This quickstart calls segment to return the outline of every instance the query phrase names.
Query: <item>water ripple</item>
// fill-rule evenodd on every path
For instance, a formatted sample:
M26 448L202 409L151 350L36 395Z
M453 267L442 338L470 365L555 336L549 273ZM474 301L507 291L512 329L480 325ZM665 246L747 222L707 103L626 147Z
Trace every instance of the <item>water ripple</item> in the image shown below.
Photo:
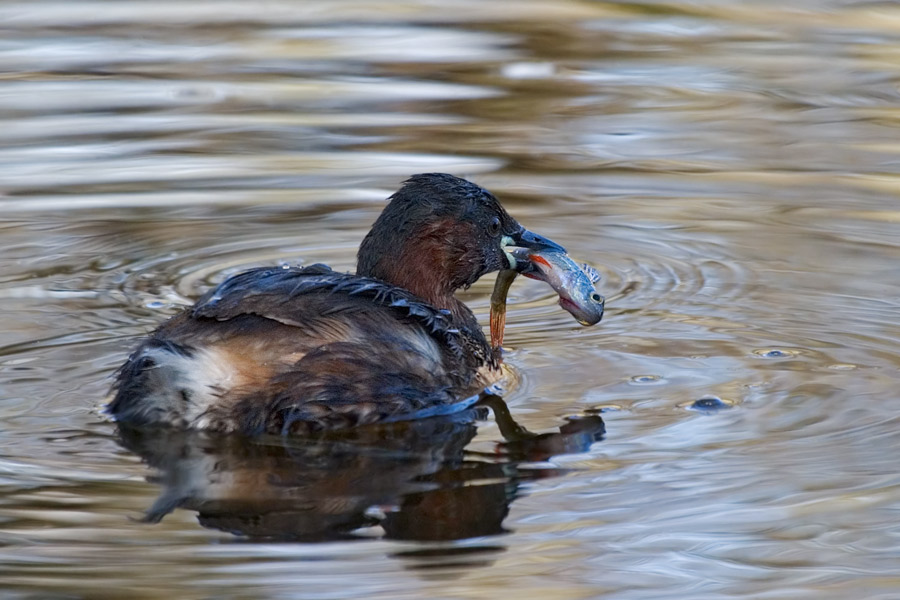
M0 513L0 575L11 594L26 597L140 595L150 588L172 597L242 596L391 598L502 595L640 598L893 596L896 585L900 312L897 224L898 159L897 8L887 3L797 0L763 6L731 0L682 3L550 2L505 3L464 0L451 8L428 0L385 2L197 2L74 1L0 4L0 164L0 305L5 319L0 345ZM221 455L163 443L156 450L184 455L183 471L161 471L151 453L135 454L98 413L113 374L137 339L231 273L257 265L325 263L352 271L356 247L390 193L411 173L433 169L465 175L492 190L521 223L565 245L575 259L598 267L608 313L595 328L578 326L546 285L521 278L510 289L506 365L520 381L506 397L529 463L502 463L517 447L504 444L497 419L480 422L474 438L439 471L433 444L384 470L349 456L317 482L296 475L332 453L259 446L259 456L289 456L286 469L274 473L247 466L248 448ZM248 525L216 491L262 502L267 515L279 508L260 492L322 493L321 515L337 515L360 500L360 486L374 488L354 535L366 543L233 543L233 534L207 528ZM383 539L400 508L435 515L457 533L462 510L491 520L492 534L449 543ZM191 482L211 494L153 526L134 522L160 494ZM486 321L492 277L460 295ZM602 443L579 427L601 412L608 432ZM392 474L415 489L403 498L384 494ZM330 472L356 464L360 469L341 481Z

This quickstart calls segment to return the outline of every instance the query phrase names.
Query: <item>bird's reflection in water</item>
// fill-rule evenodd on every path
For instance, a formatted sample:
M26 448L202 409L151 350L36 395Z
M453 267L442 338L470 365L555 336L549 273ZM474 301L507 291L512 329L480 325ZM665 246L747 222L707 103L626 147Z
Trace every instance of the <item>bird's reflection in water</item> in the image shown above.
M177 507L197 511L201 525L260 540L322 541L375 536L408 540L453 540L503 533L502 523L523 481L558 475L558 468L533 464L559 454L583 452L604 435L604 423L598 415L572 418L552 433L534 434L515 424L501 398L489 395L471 410L453 416L374 426L301 438L270 437L251 440L235 436L215 436L202 433L119 428L123 445L141 456L158 473L151 479L163 489L144 519L155 523ZM491 408L504 438L490 454L464 450L476 433L476 421L486 418Z

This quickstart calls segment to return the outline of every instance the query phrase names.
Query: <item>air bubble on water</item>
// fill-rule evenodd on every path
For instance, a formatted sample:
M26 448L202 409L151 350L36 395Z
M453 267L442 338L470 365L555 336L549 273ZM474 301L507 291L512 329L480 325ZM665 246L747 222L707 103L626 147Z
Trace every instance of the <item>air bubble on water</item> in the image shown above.
M734 407L734 403L728 400L724 400L716 396L710 395L699 398L686 406L687 409L706 413L710 413Z
M630 381L635 384L644 385L651 385L660 383L663 379L662 376L649 374L645 374L643 375L638 375L631 377Z
M774 359L785 358L792 358L799 355L798 351L794 350L775 348L766 348L762 349L757 349L752 351L753 355L760 358Z

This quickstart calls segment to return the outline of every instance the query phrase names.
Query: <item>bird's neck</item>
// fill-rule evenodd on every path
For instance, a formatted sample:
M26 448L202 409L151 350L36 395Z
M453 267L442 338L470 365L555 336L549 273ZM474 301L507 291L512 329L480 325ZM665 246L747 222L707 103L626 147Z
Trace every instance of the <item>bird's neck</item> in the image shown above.
M470 259L459 247L461 243L454 234L458 233L450 223L438 221L421 227L411 236L404 239L390 239L390 235L380 236L374 241L372 234L364 241L358 263L358 275L377 278L411 292L437 308L448 310L455 317L465 320L473 313L455 297L454 292L467 283L466 271L471 270Z
M435 307L449 311L455 320L467 321L472 313L454 294L455 288L449 273L440 270L443 263L435 253L423 252L423 247L418 247L415 256L406 256L402 253L394 259L384 258L378 263L379 267L372 272L358 274L374 277L401 288L406 289Z

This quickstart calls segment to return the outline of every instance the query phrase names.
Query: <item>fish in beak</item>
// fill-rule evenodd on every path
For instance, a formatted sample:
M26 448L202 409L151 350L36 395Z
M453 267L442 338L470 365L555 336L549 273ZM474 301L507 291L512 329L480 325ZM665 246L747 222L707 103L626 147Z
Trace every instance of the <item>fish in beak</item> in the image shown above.
M495 356L499 358L505 326L506 302L508 290L516 276L521 273L527 277L547 282L558 294L560 306L573 315L578 322L586 326L594 325L603 318L605 299L596 290L594 285L600 278L599 272L587 265L580 265L571 259L561 246L525 230L528 236L519 236L524 245L509 244L503 248L508 257L510 268L499 272L491 298L491 316L490 320L491 342Z

